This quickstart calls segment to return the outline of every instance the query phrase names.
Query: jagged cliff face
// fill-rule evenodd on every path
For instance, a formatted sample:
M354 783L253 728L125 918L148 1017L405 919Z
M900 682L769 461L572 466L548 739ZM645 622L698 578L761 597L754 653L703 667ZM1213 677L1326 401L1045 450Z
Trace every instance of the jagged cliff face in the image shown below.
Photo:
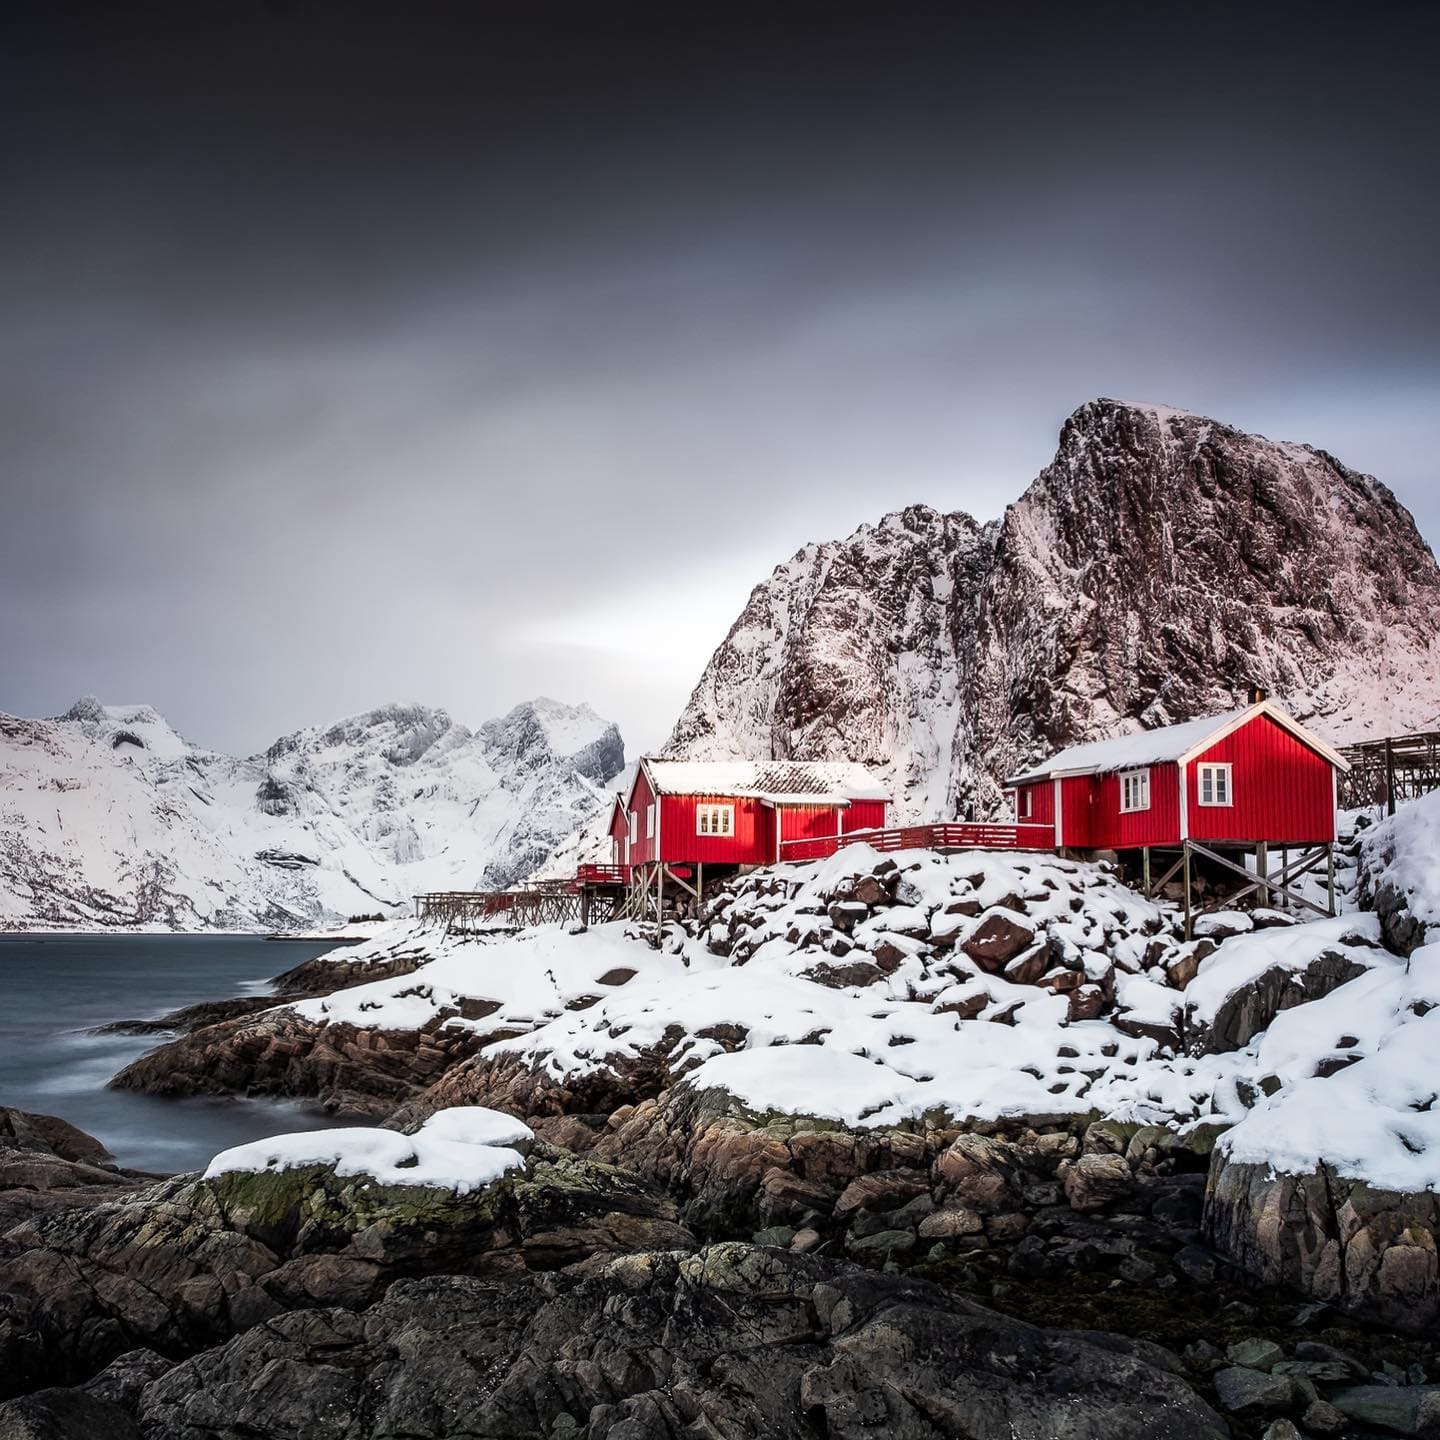
M877 771L913 814L932 813L948 802L949 774L961 713L956 680L973 636L980 585L991 566L994 526L982 527L965 514L946 515L915 505L839 541L807 546L756 589L702 677L666 746L666 753L700 759L727 758L854 759Z
M439 709L396 705L280 738L261 755L241 760L191 746L150 707L109 707L87 699L57 720L22 720L0 714L0 927L292 928L358 913L404 910L417 891L508 884L521 877L607 801L606 785L624 766L623 744L616 728L590 711L540 698L472 732Z
M1100 400L1084 406L1065 423L1055 460L995 526L914 506L839 543L808 547L759 587L709 666L669 741L668 754L857 758L887 776L903 818L995 814L1005 773L1064 745L1232 708L1259 683L1327 738L1339 740L1431 725L1440 717L1440 572L1408 513L1382 484L1307 446L1272 442L1186 412Z

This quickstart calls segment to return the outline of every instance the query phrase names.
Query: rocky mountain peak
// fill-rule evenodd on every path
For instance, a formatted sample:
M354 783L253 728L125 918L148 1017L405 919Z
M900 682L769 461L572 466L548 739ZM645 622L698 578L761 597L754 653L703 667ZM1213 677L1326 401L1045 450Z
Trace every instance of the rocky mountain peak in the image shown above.
M1262 685L1323 735L1340 740L1433 724L1440 715L1440 573L1411 516L1384 485L1311 446L1275 441L1176 407L1099 398L1082 405L1064 422L1055 458L997 523L981 526L971 516L910 505L838 541L807 545L757 588L702 676L667 745L667 754L697 758L848 758L868 764L888 780L901 818L990 817L1002 804L998 782L1013 767L1080 740L1165 724L1242 704L1251 685Z

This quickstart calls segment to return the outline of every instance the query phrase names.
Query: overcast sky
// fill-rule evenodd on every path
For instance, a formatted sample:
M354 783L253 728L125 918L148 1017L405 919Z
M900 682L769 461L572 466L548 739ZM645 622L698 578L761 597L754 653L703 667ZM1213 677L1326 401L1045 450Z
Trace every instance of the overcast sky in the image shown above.
M989 6L1019 19L963 19L972 7L590 3L568 7L536 0L103 3L9 0L0 29L0 710L56 714L81 694L156 704L194 741L249 753L285 731L402 698L443 706L472 726L537 692L590 703L620 723L632 750L658 743L752 585L797 548L914 501L997 516L1049 460L1064 416L1097 394L1176 403L1270 435L1318 444L1389 483L1432 539L1440 535L1440 24L1436 5Z

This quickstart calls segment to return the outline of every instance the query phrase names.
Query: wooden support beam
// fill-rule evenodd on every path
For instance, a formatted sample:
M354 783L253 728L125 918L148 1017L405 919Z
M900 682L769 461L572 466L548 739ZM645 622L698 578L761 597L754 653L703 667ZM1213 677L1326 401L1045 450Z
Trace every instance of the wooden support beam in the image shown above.
M1181 862L1183 870L1184 896L1184 937L1186 941L1193 939L1191 851L1189 839L1182 841L1182 851Z
M1188 848L1215 863L1241 876L1250 882L1245 894L1257 884L1252 879L1251 872L1198 842L1186 841ZM1328 913L1324 907L1316 904L1298 892L1272 879L1269 883L1273 889L1291 898L1298 904L1321 915ZM1316 863L1324 859L1323 847L1314 857ZM1227 897L1230 901L1235 897Z

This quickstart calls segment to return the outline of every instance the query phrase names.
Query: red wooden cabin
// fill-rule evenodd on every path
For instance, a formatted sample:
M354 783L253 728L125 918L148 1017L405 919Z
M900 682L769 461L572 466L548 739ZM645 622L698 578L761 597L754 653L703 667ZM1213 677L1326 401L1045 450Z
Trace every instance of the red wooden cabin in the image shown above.
M847 762L743 761L694 762L643 758L628 794L615 802L610 829L615 865L690 864L737 866L769 864L779 860L781 843L883 827L890 798L862 766Z
M1339 754L1268 699L1241 710L1071 748L1007 781L1018 819L1054 825L1056 847L1117 850L1177 846L1186 841L1245 846L1264 844L1295 847L1332 844L1336 835L1336 780L1349 766Z

